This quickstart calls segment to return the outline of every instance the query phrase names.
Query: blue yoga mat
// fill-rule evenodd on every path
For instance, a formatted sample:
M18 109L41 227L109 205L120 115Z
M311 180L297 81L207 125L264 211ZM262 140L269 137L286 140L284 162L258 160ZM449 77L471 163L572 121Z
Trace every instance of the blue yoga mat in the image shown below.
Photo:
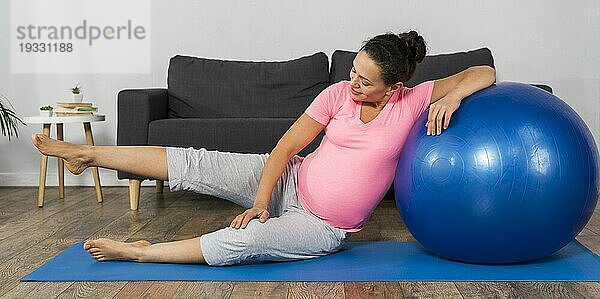
M204 265L124 262L120 261L96 262L82 247L83 242L72 246L25 277L20 281L600 281L600 257L575 240L551 256L529 263L506 265L479 265L456 262L437 257L424 249L418 242L381 242L350 242L347 249L331 255L309 260L220 267L212 267Z

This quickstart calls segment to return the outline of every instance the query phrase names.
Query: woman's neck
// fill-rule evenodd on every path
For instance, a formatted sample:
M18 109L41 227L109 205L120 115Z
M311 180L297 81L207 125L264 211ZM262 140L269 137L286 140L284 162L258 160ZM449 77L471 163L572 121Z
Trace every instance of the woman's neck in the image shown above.
M364 103L368 106L377 109L381 109L386 105L389 100L389 97L388 99L382 102L362 102Z
M382 99L382 101L376 102L368 102L362 101L363 105L379 110L383 109L385 106L389 101L394 94L393 92L392 94L388 96L384 96Z

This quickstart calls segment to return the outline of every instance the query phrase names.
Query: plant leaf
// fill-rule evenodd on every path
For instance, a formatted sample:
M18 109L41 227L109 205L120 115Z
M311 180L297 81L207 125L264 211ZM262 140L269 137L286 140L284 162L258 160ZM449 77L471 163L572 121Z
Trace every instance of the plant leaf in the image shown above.
M17 115L12 109L14 108L8 99L4 96L0 94L0 130L3 136L8 136L9 142L13 135L18 139L18 123L25 125L24 123ZM2 103L6 101L10 107Z

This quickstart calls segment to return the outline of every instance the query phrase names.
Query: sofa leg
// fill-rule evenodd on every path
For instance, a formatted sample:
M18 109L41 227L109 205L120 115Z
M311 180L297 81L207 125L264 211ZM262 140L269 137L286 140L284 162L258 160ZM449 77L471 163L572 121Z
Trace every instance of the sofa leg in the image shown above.
M164 181L160 180L156 180L156 192L159 193L163 193L164 183Z
M129 189L130 205L130 209L133 210L138 210L139 205L139 201L140 189L141 180L133 179L129 179Z

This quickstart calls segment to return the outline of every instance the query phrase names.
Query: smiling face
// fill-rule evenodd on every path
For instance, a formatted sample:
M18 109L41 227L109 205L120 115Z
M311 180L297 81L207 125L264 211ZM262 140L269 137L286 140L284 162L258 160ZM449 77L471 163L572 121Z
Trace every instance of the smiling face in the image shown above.
M374 107L385 105L395 90L402 87L401 81L390 86L386 86L380 75L380 69L365 51L359 51L353 62L353 66L350 72L351 92L351 96L353 100L358 101L365 102Z

